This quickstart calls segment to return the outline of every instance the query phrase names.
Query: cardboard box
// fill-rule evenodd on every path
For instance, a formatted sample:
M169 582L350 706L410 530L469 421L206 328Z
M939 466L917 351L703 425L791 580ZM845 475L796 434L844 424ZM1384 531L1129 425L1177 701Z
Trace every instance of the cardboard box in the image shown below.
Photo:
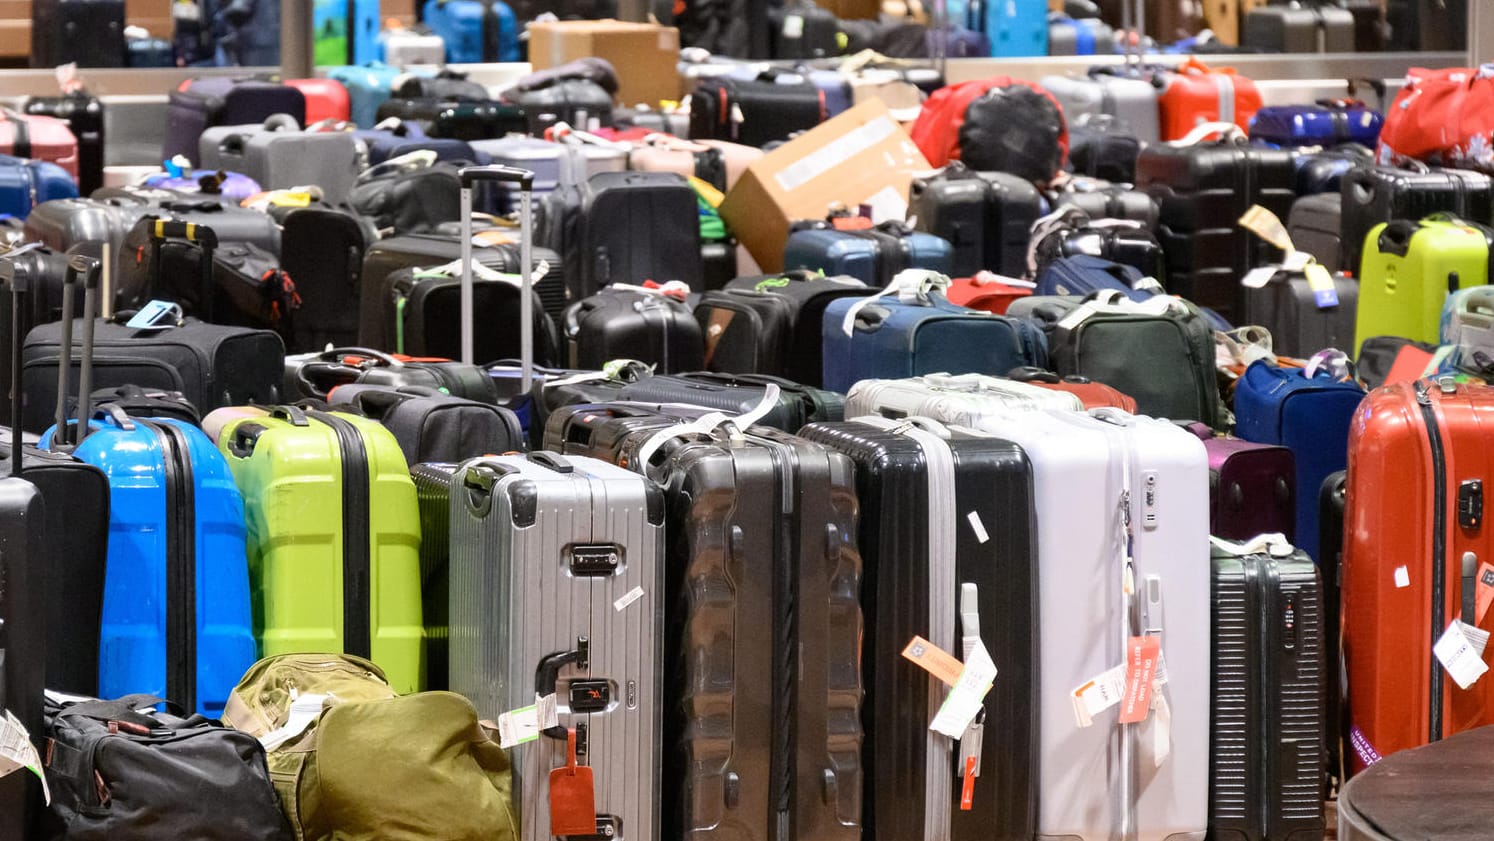
M815 0L816 5L829 11L840 19L876 19L881 11L881 0Z
M529 58L534 69L540 70L588 56L599 57L611 62L619 77L618 101L625 106L633 106L641 103L656 107L662 100L679 100L682 91L677 70L680 49L678 29L655 24L602 20L539 22L529 24Z
M24 20L6 20L0 21L0 56L11 58L18 57L25 58L31 54L31 35L32 23L30 19Z
M881 100L875 99L859 104L776 149L749 166L720 206L721 215L739 242L743 244L765 272L781 271L784 244L792 221L823 218L834 202L853 207L868 202L884 216L904 217L912 174L932 168Z

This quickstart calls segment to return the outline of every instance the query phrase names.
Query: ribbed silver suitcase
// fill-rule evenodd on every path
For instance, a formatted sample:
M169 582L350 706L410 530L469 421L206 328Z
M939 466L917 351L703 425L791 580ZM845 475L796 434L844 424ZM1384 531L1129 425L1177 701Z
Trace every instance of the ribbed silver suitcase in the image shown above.
M594 769L597 835L615 841L654 841L660 837L661 707L663 592L663 496L647 478L595 459L538 452L523 456L495 456L466 461L454 473L450 487L450 688L470 699L485 719L537 704L537 698L554 693L558 725L512 750L514 791L524 841L551 840L548 789L549 772L567 763L566 728L577 730L579 760Z
M1146 143L1157 143L1161 139L1157 89L1149 82L1139 79L1100 74L1092 78L1079 78L1063 76L1045 76L1038 82L1057 99L1062 107L1065 118L1071 124L1084 114L1105 114L1113 116L1125 124L1131 134Z
M1083 411L1083 403L1076 394L980 374L932 374L926 376L892 380L862 380L851 387L846 399L846 418L874 415L895 420L911 416L923 416L945 423L980 429L989 415L1015 411L1047 409Z

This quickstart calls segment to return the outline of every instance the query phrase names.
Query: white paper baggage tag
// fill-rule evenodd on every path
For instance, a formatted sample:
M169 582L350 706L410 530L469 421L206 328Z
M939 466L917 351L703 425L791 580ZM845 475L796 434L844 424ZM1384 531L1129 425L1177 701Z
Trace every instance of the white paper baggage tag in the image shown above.
M509 749L521 744L537 740L542 729L539 725L536 706L531 705L501 714L497 721L500 745L503 749Z
M1124 696L1125 688L1126 668L1125 664L1121 664L1096 676L1073 690L1071 694L1077 725L1082 728L1091 726L1095 716L1120 703Z
M326 694L303 694L293 700L287 719L282 726L261 736L260 741L266 753L271 752L298 737L318 718L331 696Z
M558 711L558 702L557 695L553 692L542 696L536 695L535 709L537 722L542 730L546 730L559 726Z
M1490 636L1489 632L1454 619L1433 648L1433 653L1460 688L1466 690L1476 682L1489 669L1482 658Z
M50 805L50 791L39 755L26 729L14 715L6 710L0 721L0 779L21 770L30 771L41 780L46 804Z
M970 657L965 663L959 679L930 724L930 729L954 739L960 738L983 708L983 699L992 686L998 671L983 644L977 643Z

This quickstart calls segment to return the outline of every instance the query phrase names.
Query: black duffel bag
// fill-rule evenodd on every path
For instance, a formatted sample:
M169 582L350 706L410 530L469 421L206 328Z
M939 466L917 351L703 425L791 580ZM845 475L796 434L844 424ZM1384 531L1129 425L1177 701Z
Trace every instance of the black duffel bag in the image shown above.
M184 718L150 709L161 700L147 695L131 695L112 701L93 700L61 705L47 700L46 776L52 792L52 810L59 823L58 841L160 841L167 838L200 841L291 841L292 837L270 780L263 748L257 738L197 715Z

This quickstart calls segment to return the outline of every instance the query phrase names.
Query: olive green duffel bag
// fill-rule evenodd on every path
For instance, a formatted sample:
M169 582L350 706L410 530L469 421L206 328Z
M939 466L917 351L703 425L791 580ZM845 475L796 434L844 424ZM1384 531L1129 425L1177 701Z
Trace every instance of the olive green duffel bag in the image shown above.
M443 691L396 696L376 664L345 654L289 654L263 659L250 668L231 695L223 715L224 724L257 736L266 747L271 778L298 841L515 841L519 824L512 807L510 766L507 754L479 722L473 706L463 696Z

